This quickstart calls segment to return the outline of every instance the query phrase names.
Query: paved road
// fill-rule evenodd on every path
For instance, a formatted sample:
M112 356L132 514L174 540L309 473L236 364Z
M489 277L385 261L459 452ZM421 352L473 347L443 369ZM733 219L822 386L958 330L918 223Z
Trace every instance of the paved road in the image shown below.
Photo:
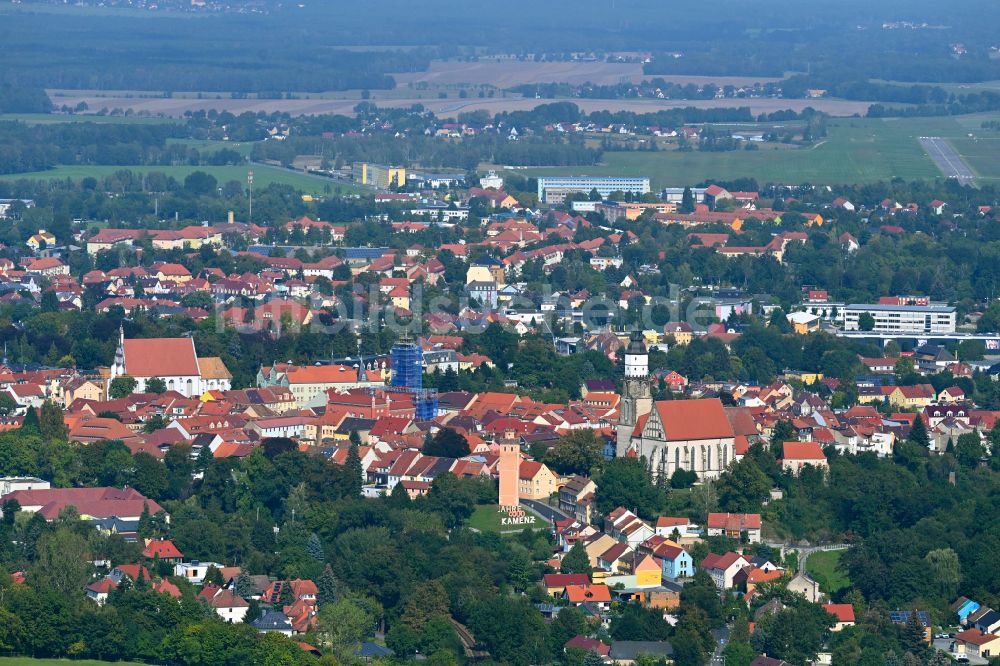
M952 650L954 639L949 638L947 639L933 639L933 647L940 651L944 652L950 655L956 654ZM974 656L970 656L968 662L962 662L975 666L979 666L987 664L987 660Z
M728 625L720 629L714 629L712 632L715 644L710 662L712 666L725 666L725 659L722 654L729 638L730 628Z
M939 137L920 137L919 141L944 175L949 178L955 178L962 184L971 182L975 176L971 170L954 148L947 140Z
M533 500L522 499L521 503L536 512L546 520L551 523L567 518L567 516L560 511L542 502Z
M850 546L845 543L820 545L814 546L794 546L781 543L766 543L766 545L775 550L787 552L792 551L796 551L798 555L798 561L799 571L805 571L805 565L809 555L815 552L828 551L847 550Z

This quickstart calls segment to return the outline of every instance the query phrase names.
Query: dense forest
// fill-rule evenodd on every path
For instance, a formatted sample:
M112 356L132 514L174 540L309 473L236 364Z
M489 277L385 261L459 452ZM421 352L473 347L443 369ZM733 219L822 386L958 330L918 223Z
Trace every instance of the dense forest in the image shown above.
M992 8L987 0L945 6L931 1L866 3L859 0L783 5L772 0L756 5L751 13L734 0L726 0L708 14L699 6L656 3L651 0L621 0L617 6L595 0L574 3L573 30L567 30L564 8L516 0L484 21L479 7L434 1L417 4L388 0L374 7L367 4L317 3L274 5L267 14L235 13L181 16L84 8L44 9L27 5L4 8L0 35L6 47L0 55L4 81L58 88L260 93L389 88L396 83L390 74L426 70L431 57L469 57L485 51L559 60L576 52L661 51L667 35L672 53L657 53L646 67L647 75L691 74L783 77L788 71L837 76L838 80L875 79L920 82L956 82L1000 79L1000 62L986 55L995 37L982 19ZM960 60L950 56L949 44L962 42L969 50ZM917 26L888 30L882 24L908 20Z

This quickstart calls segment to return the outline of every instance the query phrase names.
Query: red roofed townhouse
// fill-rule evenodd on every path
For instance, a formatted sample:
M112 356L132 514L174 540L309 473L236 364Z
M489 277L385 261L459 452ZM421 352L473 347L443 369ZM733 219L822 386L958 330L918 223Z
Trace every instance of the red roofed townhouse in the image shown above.
M557 477L547 466L540 462L529 460L522 460L520 464L518 494L521 499L538 500L543 500L547 499L557 492Z
M750 564L748 560L738 553L730 552L723 555L711 553L701 562L700 567L710 575L718 589L731 589L734 584L734 578L737 573Z
M133 488L118 489L109 487L98 487L94 488L59 488L24 490L18 490L0 497L0 504L12 499L18 501L24 513L39 513L48 521L55 520L65 506L74 506L82 519L92 518L96 519L115 517L124 520L138 520L146 507L152 515L164 510L156 501L147 498Z
M347 389L383 386L384 382L379 370L353 367L345 365L324 365L320 366L290 366L276 378L274 385L289 387L298 407L306 407L311 401L321 400L323 404L331 402L324 397L324 393L333 389L343 390ZM269 381L262 383L258 380L260 386L270 386ZM364 396L369 403L370 396Z
M661 516L656 519L654 527L656 534L670 539L676 529L679 537L691 536L696 527L688 518L682 517Z
M610 590L607 585L601 584L585 584L583 585L567 585L565 589L565 597L570 604L577 606L585 604L591 604L603 610L607 610L610 606L611 598Z
M567 586L572 585L580 586L589 584L590 580L588 574L568 574L557 573L553 574L543 574L543 582L548 593L553 596L560 596L564 594Z
M161 579L151 585L151 590L155 592L168 595L176 599L181 598L182 594L178 587L166 579Z
M930 202L929 207L935 215L941 215L944 213L944 209L947 205L947 203L943 201L936 199Z
M564 649L579 649L588 652L594 652L603 657L608 657L610 650L610 646L596 639L589 638L582 635L576 635L564 644Z
M672 392L681 392L688 386L688 379L682 375L675 371L671 371L663 377L663 381Z
M68 275L70 272L69 266L58 259L53 257L32 260L25 268L25 272L30 275L39 275L49 277L60 275Z
M731 538L740 539L743 532L747 532L747 541L751 543L761 543L761 514L717 513L709 513L706 525L708 536L727 536Z
M619 456L632 455L646 458L651 467L654 478L669 478L678 469L693 471L702 479L716 479L735 459L735 432L718 398L687 400L656 401L650 413L639 417L629 442Z
M831 631L840 631L849 626L854 626L855 622L855 618L854 607L850 604L823 604L824 611L825 610L836 618L836 624L831 629Z
M117 584L109 578L105 577L87 586L86 591L86 596L99 605L103 605L106 603L109 593L113 590L117 588Z
M959 654L964 654L970 657L977 657L984 660L1000 655L1000 637L991 633L984 633L978 629L972 628L955 635L955 645Z
M181 562L183 557L179 550L169 539L150 539L146 541L142 556L151 559L157 558L161 561L173 564Z
M811 441L809 442L784 442L781 463L782 469L798 476L802 469L807 466L817 467L823 469L828 469L828 461L818 442Z
M201 599L205 599L209 605L224 622L231 623L242 623L249 609L249 603L244 599L228 589L208 584L197 596Z
M182 265L174 263L159 263L153 265L152 269L156 278L161 281L180 283L191 281L192 276L188 269Z

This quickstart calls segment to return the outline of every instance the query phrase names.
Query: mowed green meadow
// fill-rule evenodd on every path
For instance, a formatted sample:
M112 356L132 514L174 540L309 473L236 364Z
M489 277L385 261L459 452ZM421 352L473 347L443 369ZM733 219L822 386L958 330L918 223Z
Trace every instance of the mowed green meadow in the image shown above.
M828 136L813 146L805 148L760 149L755 151L705 152L681 152L670 150L654 152L604 152L603 164L591 167L572 167L519 169L516 173L534 176L573 174L600 176L649 176L654 189L692 184L697 182L752 177L763 183L797 184L807 182L815 184L860 184L899 177L908 180L940 177L941 173L920 145L918 138L922 136L947 137L964 157L969 150L967 161L982 180L1000 178L1000 155L990 147L1000 147L1000 141L970 139L967 135L1000 137L997 132L979 129L982 121L1000 118L1000 114L977 114L972 116L899 119L838 118L828 120Z
M246 182L248 169L253 171L255 188L262 187L272 184L288 185L307 194L323 195L328 193L325 187L329 186L331 192L353 193L359 189L349 184L303 173L297 173L277 168L255 164L251 166L124 166L102 165L63 165L44 171L0 175L0 180L13 181L25 179L32 180L80 180L87 177L102 178L120 171L132 171L138 173L159 172L172 177L180 182L193 171L202 171L216 177L220 187L225 183L234 180L242 183Z

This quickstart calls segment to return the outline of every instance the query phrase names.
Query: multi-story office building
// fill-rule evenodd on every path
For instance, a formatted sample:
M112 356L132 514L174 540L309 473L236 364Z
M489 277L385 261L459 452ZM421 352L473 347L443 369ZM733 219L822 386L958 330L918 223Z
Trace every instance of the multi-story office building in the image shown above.
M956 329L956 308L947 306L921 306L878 304L848 304L844 311L844 329L850 331L861 330L859 319L863 313L869 313L874 319L874 333L885 334L925 334L934 333L943 334L954 333Z
M569 194L578 193L589 193L595 189L603 199L615 192L631 193L635 195L650 193L650 178L620 177L548 177L538 178L538 188L537 193L540 201L547 204L555 204L562 203Z

